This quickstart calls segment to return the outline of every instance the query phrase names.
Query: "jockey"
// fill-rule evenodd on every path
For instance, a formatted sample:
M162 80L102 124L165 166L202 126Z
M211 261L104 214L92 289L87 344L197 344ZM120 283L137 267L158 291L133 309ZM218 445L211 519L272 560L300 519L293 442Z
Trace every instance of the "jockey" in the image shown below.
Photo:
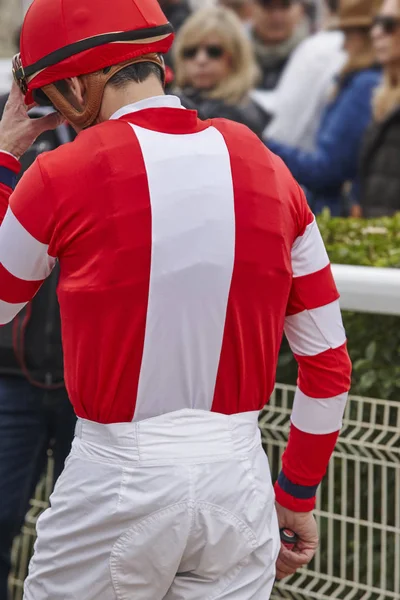
M78 419L72 450L47 510L38 521L37 542L25 588L25 600L104 600L128 598L139 600L268 599L276 576L286 577L311 560L319 541L313 512L317 487L324 475L340 429L350 383L350 365L335 284L318 227L301 190L281 161L245 126L221 119L201 121L195 111L184 109L177 97L164 94L164 55L172 45L173 31L155 0L34 0L25 18L21 38L21 53L14 61L15 83L0 128L0 323L7 323L31 300L58 261L60 270L58 293L62 323L66 386ZM258 415L273 392L280 344L284 329L300 366L289 442L274 490L258 427ZM76 140L38 158L13 191L20 157L42 131L58 126L65 118L79 132ZM53 105L57 112L31 121L26 110L32 103ZM279 527L298 534L293 551L280 544Z

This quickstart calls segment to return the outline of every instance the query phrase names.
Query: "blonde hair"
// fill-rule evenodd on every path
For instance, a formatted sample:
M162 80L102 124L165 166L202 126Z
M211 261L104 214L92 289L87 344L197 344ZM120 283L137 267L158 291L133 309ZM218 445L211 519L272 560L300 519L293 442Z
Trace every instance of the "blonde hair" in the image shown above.
M178 33L174 47L175 72L177 86L182 89L190 84L185 73L185 60L183 56L184 49L200 43L209 35L215 35L219 37L224 48L231 55L232 65L231 72L212 90L206 92L209 98L221 99L232 105L243 100L256 83L259 73L251 44L244 31L241 21L232 10L221 7L209 7L196 12L187 20Z

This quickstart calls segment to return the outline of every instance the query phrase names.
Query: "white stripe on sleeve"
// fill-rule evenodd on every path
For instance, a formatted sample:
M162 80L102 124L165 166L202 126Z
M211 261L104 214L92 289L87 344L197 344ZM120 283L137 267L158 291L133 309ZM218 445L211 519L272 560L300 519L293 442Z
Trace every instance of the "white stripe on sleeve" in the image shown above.
M17 303L19 304L10 303L0 300L0 325L4 325L12 321L17 314L28 304L26 303Z
M22 280L29 281L41 281L45 279L49 276L55 265L56 259L48 255L48 245L42 243L37 240L25 229L14 215L9 207L0 228L0 261L6 270L14 276ZM13 252L9 249L15 249Z
M317 224L315 218L306 228L304 234L296 239L293 245L292 252L292 261L293 277L299 277L311 274L321 270L329 264L329 259Z
M307 397L298 387L295 396L291 420L294 426L298 429L306 433L321 435L333 433L341 429L343 423L342 422L348 396L347 392L334 397L321 399Z
M343 326L339 302L337 301L315 309L307 310L297 314L286 317L285 322L285 333L293 353L302 356L313 356L334 348L342 346L346 340L346 334Z

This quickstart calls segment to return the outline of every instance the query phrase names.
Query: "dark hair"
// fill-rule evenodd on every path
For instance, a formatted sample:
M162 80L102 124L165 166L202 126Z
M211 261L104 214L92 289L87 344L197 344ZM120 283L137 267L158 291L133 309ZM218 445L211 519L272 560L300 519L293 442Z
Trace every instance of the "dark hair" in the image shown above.
M164 83L164 76L161 67L152 62L144 62L131 65L129 65L114 75L109 81L110 84L117 88L121 88L130 82L141 83L148 79L151 75L155 75L162 84ZM54 84L64 97L69 99L72 104L73 102L73 98L70 93L70 89L66 80L58 80ZM52 106L51 102L43 91L41 89L33 91L34 99L36 103L42 106ZM105 68L105 72L110 69Z
M339 6L339 0L325 0L326 3L330 12L334 14L335 14L338 12Z
M109 83L116 88L120 88L131 82L141 83L148 79L151 75L155 75L159 79L160 83L163 83L163 74L161 69L157 64L150 62L144 62L135 64L129 65L117 73L110 79Z
M277 1L277 2L280 6L284 8L288 8L293 4L299 0L256 0L257 3L265 8L269 7Z
M15 32L14 31L13 41L15 49L19 52L20 50L20 39L22 30L22 26L19 26Z

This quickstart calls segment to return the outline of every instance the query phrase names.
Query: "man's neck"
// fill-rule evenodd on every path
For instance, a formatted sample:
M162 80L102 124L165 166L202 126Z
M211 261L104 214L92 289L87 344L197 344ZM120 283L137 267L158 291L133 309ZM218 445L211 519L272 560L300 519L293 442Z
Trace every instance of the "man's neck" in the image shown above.
M121 108L152 97L165 95L162 85L156 77L151 77L143 83L138 84L133 82L121 88L116 88L110 85L106 86L102 104L98 120L98 122L106 121Z

